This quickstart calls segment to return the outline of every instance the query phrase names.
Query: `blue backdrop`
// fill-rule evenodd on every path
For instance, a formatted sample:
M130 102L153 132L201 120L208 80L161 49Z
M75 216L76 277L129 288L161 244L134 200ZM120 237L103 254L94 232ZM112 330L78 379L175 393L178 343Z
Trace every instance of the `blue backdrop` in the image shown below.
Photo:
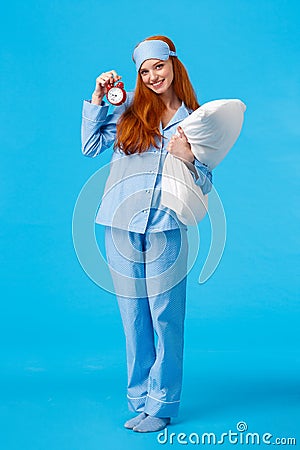
M245 421L249 432L272 433L272 439L295 437L300 444L299 421L299 268L299 211L297 207L300 133L299 121L300 101L299 7L297 1L261 0L162 1L151 3L134 0L113 2L56 0L35 2L8 1L2 8L1 38L1 258L2 262L1 313L0 444L4 450L108 450L161 448L156 435L141 435L125 430L122 425L128 417L125 394L126 374L123 332L114 296L101 289L88 278L78 262L72 241L72 216L75 203L82 186L98 168L110 160L111 150L106 151L102 158L90 159L81 156L80 129L82 100L90 98L96 77L104 70L116 69L122 76L128 90L135 86L135 70L131 58L132 48L143 38L155 34L169 35L176 43L178 54L188 69L200 103L219 98L241 98L247 105L246 117L241 137L227 158L214 172L214 182L224 205L228 229L224 255L214 275L203 285L198 284L198 276L207 252L210 232L207 219L200 225L201 247L197 261L189 275L186 329L185 374L181 413L168 430L175 433L223 433L237 430L237 422ZM165 445L179 448L183 445L176 441ZM101 246L101 229L98 235Z

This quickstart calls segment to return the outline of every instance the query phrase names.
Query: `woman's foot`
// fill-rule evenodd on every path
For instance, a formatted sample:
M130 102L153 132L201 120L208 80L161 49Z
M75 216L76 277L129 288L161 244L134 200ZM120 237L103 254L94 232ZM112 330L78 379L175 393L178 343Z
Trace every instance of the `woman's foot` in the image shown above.
M137 416L131 419L126 422L125 421L124 427L128 429L132 429L136 426L144 419L147 417L147 414L143 412Z
M162 418L154 417L149 415L141 421L135 426L133 427L133 431L138 432L154 432L159 431L165 428L170 422L170 418Z

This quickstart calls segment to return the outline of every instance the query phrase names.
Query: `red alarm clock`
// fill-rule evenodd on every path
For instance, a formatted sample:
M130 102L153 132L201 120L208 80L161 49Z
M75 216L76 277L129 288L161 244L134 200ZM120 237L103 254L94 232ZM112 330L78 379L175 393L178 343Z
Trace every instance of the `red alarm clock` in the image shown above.
M107 88L107 92L106 96L108 101L114 106L118 106L124 103L126 99L126 92L124 89L124 83L122 82L118 82L115 86L113 85L108 85Z

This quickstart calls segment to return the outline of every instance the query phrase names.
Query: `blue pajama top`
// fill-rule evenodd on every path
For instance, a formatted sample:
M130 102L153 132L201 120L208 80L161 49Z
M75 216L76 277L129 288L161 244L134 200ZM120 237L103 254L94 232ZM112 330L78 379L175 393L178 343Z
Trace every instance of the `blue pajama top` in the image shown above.
M165 158L168 152L166 148L170 139L175 133L179 123L192 112L183 103L165 128L160 127L160 131L163 136L159 149L151 146L145 153L127 155L118 148L113 151L110 166L110 174L107 180L102 200L95 219L97 223L139 233L164 231L179 228L188 228L177 217L175 211L160 205L162 171ZM105 150L112 146L116 137L116 124L121 115L130 104L134 93L128 93L126 101L123 105L114 108L113 112L109 114L109 106L103 102L99 105L92 104L90 100L83 102L82 119L82 153L88 157L95 157L99 155ZM204 195L211 190L212 175L207 166L195 159L194 166L195 173L191 170L196 184L201 187Z

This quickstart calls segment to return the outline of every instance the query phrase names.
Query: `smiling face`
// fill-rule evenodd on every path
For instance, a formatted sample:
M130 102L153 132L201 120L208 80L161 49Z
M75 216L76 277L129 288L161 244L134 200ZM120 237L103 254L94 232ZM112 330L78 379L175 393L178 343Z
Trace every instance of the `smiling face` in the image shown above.
M143 62L139 71L141 78L143 82L146 86L157 94L163 94L167 93L171 89L173 89L172 84L174 77L173 69L173 65L170 57L168 60L164 61L156 59L150 59Z

